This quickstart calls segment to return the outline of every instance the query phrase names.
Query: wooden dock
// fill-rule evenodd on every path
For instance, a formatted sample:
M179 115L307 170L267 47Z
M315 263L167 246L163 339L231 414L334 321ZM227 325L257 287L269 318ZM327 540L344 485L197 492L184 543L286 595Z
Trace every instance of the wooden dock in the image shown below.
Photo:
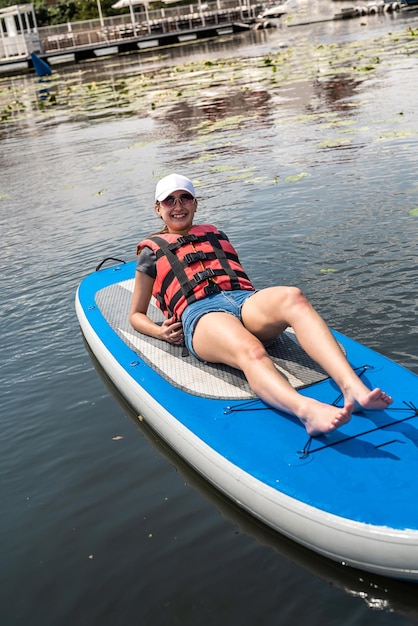
M146 21L143 13L135 14L135 21L128 15L108 18L48 27L38 28L39 42L38 49L33 50L38 56L52 66L67 63L77 63L85 60L126 53L183 44L199 40L233 34L250 29L256 22L255 8L246 4L237 6L237 1L233 0L233 6L228 6L228 0L222 3L218 0L214 3L194 5L200 9L195 11L193 6L153 11L149 11ZM10 58L0 61L0 73L20 73L34 68L29 54L25 57Z

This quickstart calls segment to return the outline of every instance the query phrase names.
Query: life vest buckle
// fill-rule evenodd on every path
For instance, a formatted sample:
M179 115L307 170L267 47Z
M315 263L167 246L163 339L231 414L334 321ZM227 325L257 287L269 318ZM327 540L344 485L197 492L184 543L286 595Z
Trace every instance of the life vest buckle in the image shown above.
M215 276L215 271L211 268L206 268L206 269L200 272L195 273L193 277L193 279L197 282L195 283L199 283Z
M188 265L192 264L193 262L202 261L207 259L207 254L203 251L195 251L197 252L192 252L187 254L183 257L183 261Z
M211 282L204 288L204 294L208 296L220 293L222 290L220 286L217 283Z
M199 237L198 236L193 234L189 234L178 238L176 242L177 246L180 246L189 243L199 241Z

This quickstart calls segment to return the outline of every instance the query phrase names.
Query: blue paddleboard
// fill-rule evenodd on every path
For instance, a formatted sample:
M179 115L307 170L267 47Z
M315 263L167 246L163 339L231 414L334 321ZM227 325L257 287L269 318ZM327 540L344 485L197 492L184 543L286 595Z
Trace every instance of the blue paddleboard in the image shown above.
M76 294L76 310L81 329L93 353L116 387L145 422L201 475L240 506L272 528L314 551L340 563L389 577L418 580L418 504L416 481L418 454L418 376L374 351L334 331L335 336L351 364L370 388L380 386L394 396L394 404L384 411L364 411L354 414L350 422L331 434L310 438L298 419L267 406L253 394L241 372L222 365L204 364L195 359L183 348L142 335L130 326L128 318L134 283L135 261L94 272L82 281ZM288 330L268 348L276 366L300 393L330 404L341 405L340 390L301 349L293 332ZM162 314L152 301L148 314L155 322L162 321Z

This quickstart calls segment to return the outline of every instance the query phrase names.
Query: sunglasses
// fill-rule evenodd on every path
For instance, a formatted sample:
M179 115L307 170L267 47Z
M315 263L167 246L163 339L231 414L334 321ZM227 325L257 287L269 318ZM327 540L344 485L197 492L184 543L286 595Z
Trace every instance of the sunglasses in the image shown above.
M174 207L178 201L181 206L187 209L192 208L196 198L189 194L185 193L176 198L170 195L163 200L159 201L159 203L162 207L166 209L170 209Z

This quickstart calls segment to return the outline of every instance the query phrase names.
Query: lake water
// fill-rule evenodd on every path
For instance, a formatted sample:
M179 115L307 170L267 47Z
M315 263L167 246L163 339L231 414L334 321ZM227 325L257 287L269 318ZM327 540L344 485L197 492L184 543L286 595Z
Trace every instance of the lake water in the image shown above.
M115 58L57 70L49 82L29 76L0 78L0 181L2 301L1 383L2 431L0 446L1 498L0 618L3 626L216 625L264 626L308 623L312 625L404 625L418 623L416 586L354 571L321 558L276 535L236 509L200 479L148 432L98 374L82 340L74 311L75 292L79 281L107 255L133 261L137 241L158 227L152 206L156 179L172 171L182 172L197 181L200 220L213 222L228 233L257 287L291 283L300 286L331 325L418 373L417 295L418 187L416 168L418 153L418 15L414 13L267 31L137 56Z

